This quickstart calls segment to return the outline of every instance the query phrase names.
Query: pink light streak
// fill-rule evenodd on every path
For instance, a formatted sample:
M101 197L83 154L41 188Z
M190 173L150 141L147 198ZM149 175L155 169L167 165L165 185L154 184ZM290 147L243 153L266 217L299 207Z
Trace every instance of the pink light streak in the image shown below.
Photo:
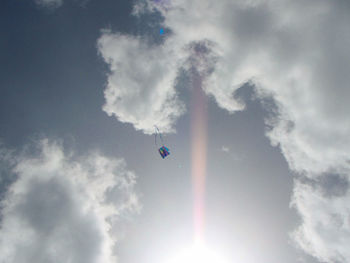
M201 87L202 85L201 77L197 75L193 77L193 86L191 116L191 135L192 139L191 152L192 165L191 169L193 190L193 205L194 212L193 216L194 224L194 239L195 243L201 243L203 239L205 223L205 192L207 161L207 98Z

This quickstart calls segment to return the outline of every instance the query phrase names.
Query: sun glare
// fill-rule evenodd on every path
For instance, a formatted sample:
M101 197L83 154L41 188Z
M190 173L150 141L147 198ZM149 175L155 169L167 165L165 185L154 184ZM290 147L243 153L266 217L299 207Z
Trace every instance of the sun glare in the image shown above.
M171 260L165 263L229 263L226 261L218 254L204 246L200 245L196 245L192 247L179 252L180 253Z

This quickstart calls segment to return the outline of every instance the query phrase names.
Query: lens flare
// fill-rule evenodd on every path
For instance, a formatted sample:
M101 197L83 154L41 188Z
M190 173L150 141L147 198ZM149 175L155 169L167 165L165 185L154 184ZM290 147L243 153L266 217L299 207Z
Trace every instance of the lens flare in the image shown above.
M188 249L186 249L180 252L176 257L166 263L229 263L223 257L211 250L201 244L197 244L192 247Z
M194 216L194 238L197 243L203 241L205 204L205 184L207 156L207 99L201 87L202 82L200 76L193 77L193 88L191 116L191 124L192 148L191 152L192 164L191 174L192 174L193 194L194 204L193 202Z

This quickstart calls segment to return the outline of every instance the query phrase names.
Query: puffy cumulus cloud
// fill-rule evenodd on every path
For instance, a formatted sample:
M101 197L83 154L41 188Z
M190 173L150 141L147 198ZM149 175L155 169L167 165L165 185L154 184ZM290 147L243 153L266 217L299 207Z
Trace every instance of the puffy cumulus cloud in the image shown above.
M347 101L350 97L349 87L350 77L346 70L350 67L350 33L347 26L350 22L349 5L343 1L276 1L272 0L232 1L192 1L174 0L165 7L153 1L148 1L148 7L160 10L165 18L164 24L174 32L173 38L179 47L202 41L211 41L210 51L215 57L215 62L209 60L212 65L210 72L206 75L205 90L215 98L219 106L233 112L242 108L239 102L234 100L233 93L245 83L250 82L256 85L259 96L272 95L279 107L279 116L273 120L274 125L268 135L275 144L279 144L292 169L302 172L321 173L337 167L349 169L350 131L349 108Z
M7 149L3 146L1 140L0 142L0 200L2 200L3 199L8 187L16 178L14 175L9 172L16 164L15 160L13 157L13 151L11 151ZM0 210L2 206L1 202L0 201ZM1 218L1 212L0 214L0 220Z
M330 187L317 182L314 185L296 180L295 183L292 205L298 210L303 219L303 224L299 226L297 230L292 235L298 246L323 262L349 262L350 256L349 246L350 238L350 215L349 210L350 194L342 183L338 183ZM332 188L332 195L324 193Z
M0 237L0 262L8 262L19 263L31 261L40 263L59 262L117 262L113 250L118 237L118 225L121 218L136 212L140 209L138 198L135 192L135 175L126 169L124 160L107 158L97 153L92 153L82 158L75 158L73 154L65 155L59 144L44 140L40 143L38 156L23 154L12 158L16 163L13 168L13 172L17 175L17 179L9 188L2 202Z
M104 59L109 65L110 69L108 76L108 83L104 93L106 102L102 109L109 115L114 115L119 121L133 124L135 128L150 134L154 132L154 124L164 132L174 132L173 125L176 119L183 114L185 110L185 106L178 98L177 92L174 87L177 75L177 67L174 50L171 45L164 47L156 47L143 42L141 38L116 34L109 31L104 31L101 37L98 41L98 48L100 53Z
M35 3L39 6L47 8L54 9L59 7L63 4L63 0L35 0Z
M275 112L266 121L268 128L267 135L274 146L279 146L291 169L312 179L322 178L324 173L337 174L343 174L349 178L350 162L350 121L348 115L350 108L348 101L350 97L350 75L347 71L350 67L350 5L348 1L336 0L300 0L296 1L280 0L243 0L231 1L199 0L187 1L183 0L161 1L144 0L135 5L134 11L136 15L146 12L159 11L164 17L163 26L170 29L172 33L160 48L167 49L170 43L176 54L182 54L177 61L186 63L190 60L183 59L183 49L201 43L207 43L205 52L193 53L196 60L199 56L199 61L191 65L199 66L203 82L203 87L207 94L213 96L219 106L232 112L244 108L234 97L235 91L248 81L256 87L257 96L261 98L272 97L276 105ZM324 218L330 217L333 212L346 214L349 210L348 196L338 196L336 201L327 196L326 192L313 190L308 194L308 188L297 183L295 189L294 204L302 218L302 225L295 237L304 250L323 260L335 259L342 262L350 262L349 254L343 249L348 245L346 224L338 232L331 228L317 227ZM317 208L317 213L313 214L313 208Z

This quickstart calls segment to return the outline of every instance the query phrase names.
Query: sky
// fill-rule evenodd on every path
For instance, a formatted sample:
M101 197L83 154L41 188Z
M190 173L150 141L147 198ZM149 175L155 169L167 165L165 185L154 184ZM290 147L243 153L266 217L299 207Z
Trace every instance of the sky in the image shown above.
M1 0L0 8L0 262L77 263L195 263L199 262L288 263L350 262L350 194L349 189L350 167L350 88L350 2L346 0L131 0ZM158 152L160 141L155 141L155 125L161 131L164 145L169 148L171 154L163 160Z

